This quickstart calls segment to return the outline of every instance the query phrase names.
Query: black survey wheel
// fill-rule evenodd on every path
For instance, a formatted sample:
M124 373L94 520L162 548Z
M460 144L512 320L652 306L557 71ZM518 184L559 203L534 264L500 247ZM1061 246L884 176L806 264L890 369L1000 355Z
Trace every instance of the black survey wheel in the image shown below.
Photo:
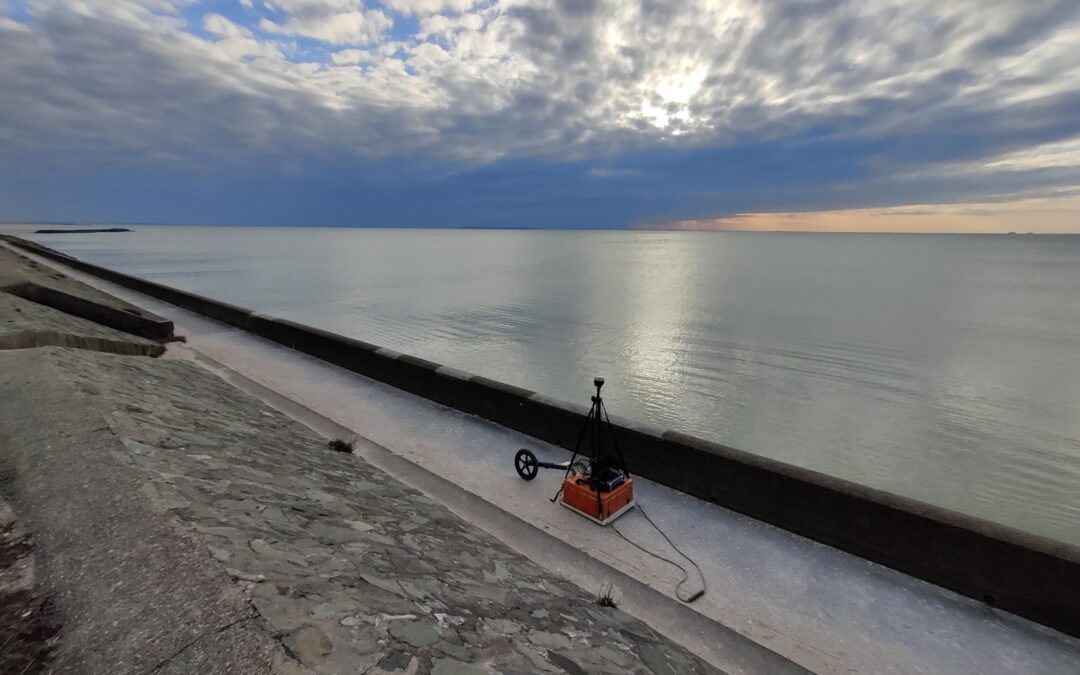
M538 472L538 462L534 453L527 449L522 448L516 453L514 462L516 471L523 480L530 481L535 478Z

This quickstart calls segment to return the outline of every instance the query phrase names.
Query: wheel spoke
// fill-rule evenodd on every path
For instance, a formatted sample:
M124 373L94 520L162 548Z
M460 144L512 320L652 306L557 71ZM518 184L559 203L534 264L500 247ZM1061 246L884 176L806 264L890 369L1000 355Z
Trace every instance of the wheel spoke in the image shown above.
M526 480L530 480L534 478L538 471L538 463L537 459L533 453L527 449L521 448L515 456L515 468L520 477Z

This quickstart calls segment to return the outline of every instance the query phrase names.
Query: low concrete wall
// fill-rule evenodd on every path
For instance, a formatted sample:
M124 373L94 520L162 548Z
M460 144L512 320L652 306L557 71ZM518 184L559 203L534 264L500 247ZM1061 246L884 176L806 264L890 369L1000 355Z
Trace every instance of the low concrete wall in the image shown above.
M953 590L1080 638L1080 549L1061 543L768 459L674 431L664 431L616 417L615 434L629 466L638 475ZM223 322L336 365L568 449L574 447L588 408L356 340L219 302L95 266L29 242L8 237L12 243L94 275ZM508 466L513 448L507 448Z
M134 335L157 341L169 341L173 336L173 322L155 317L150 317L104 305L51 288L28 282L5 287L3 291L30 301Z

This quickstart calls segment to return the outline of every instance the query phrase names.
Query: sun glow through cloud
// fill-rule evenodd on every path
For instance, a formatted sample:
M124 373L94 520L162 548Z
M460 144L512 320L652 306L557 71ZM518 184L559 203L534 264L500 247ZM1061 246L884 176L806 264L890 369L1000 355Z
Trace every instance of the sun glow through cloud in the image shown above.
M662 225L666 229L735 231L850 232L885 233L997 233L1001 234L1054 233L1076 233L1080 222L1080 186L1074 194L1055 197L1025 199L1000 203L953 204L943 205L922 204L880 209L859 209L807 212L741 214L727 218L683 221Z

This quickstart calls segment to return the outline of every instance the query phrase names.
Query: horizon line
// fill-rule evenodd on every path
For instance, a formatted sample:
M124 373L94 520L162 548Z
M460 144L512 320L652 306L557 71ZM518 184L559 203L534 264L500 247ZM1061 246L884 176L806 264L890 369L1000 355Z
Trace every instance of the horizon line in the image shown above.
M646 226L585 227L498 226L380 225L310 225L255 223L204 223L117 221L0 221L0 226L18 226L37 227L46 226L69 227L103 226L184 227L227 227L260 228L420 230L552 231L567 232L579 231L636 232L688 232L766 234L858 234L881 235L950 235L1041 236L1080 236L1080 230L1065 232L1046 232L1017 230L1005 232L1000 230L970 231L838 230L706 228L689 228Z

